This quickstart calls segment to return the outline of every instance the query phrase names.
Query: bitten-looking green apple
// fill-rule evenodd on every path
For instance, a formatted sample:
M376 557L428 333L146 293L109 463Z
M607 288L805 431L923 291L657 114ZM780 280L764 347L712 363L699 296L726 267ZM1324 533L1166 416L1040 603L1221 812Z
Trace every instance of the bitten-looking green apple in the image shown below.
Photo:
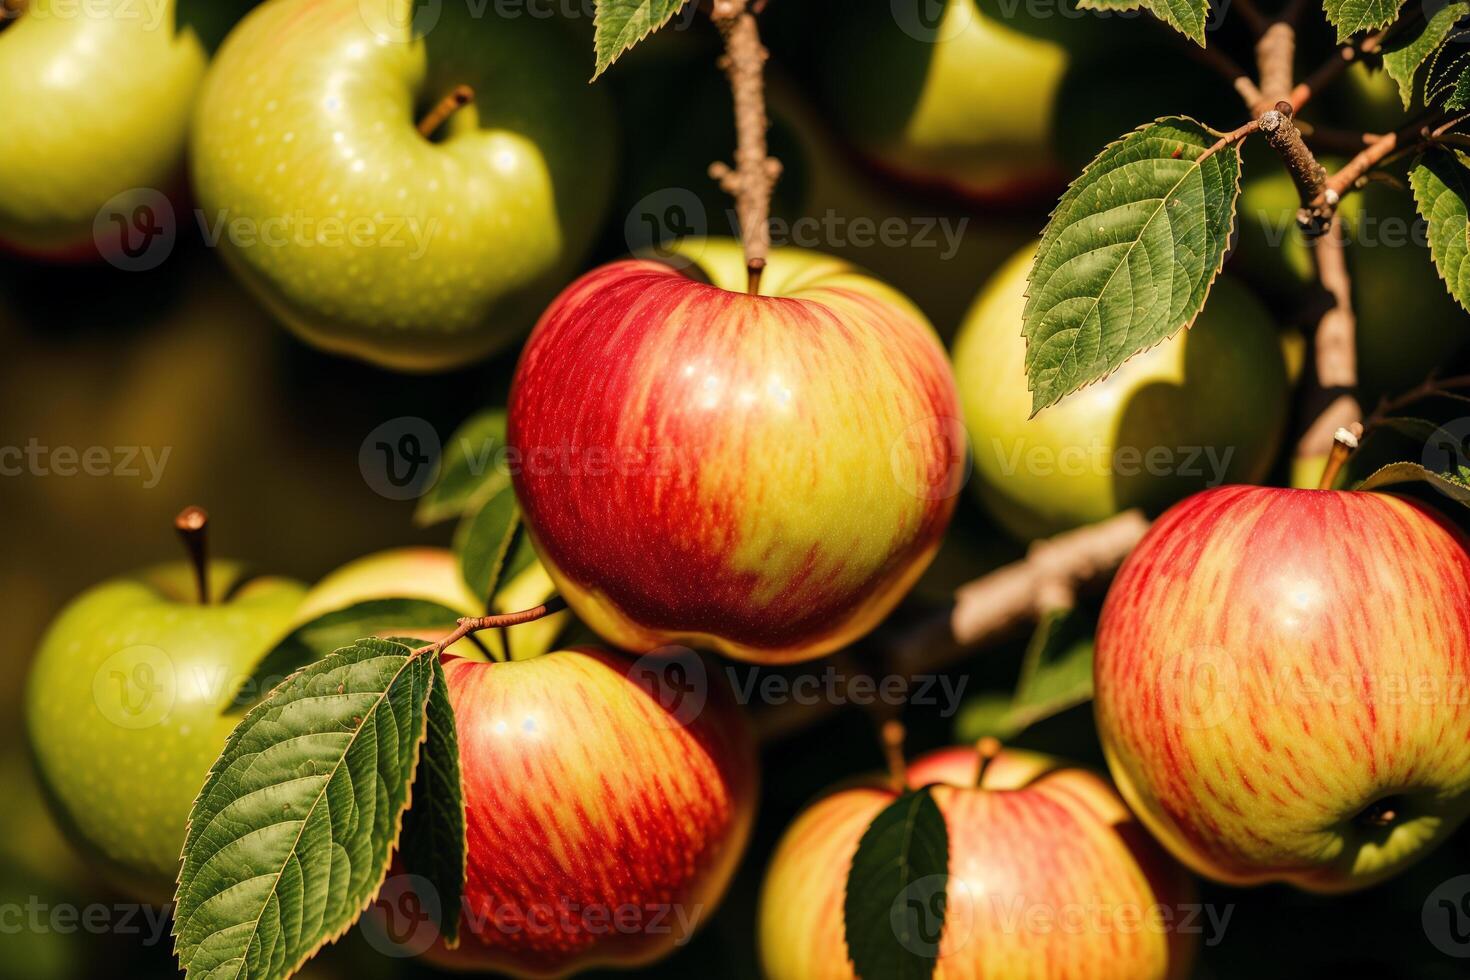
M191 169L205 224L231 266L289 328L318 347L400 370L437 371L482 357L515 339L569 274L592 236L610 191L613 131L605 92L586 84L587 58L563 24L539 17L498 15L461 4L433 5L432 21L418 37L411 0L369 5L352 0L267 0L228 36L203 84L191 138ZM472 88L475 100L453 112L430 139L414 123L460 86Z
M1035 248L1028 246L999 271L978 297L954 344L954 359L975 465L974 487L988 510L1011 533L1028 540L1100 520L1134 506L1157 511L1194 491L1219 483L1260 480L1271 466L1286 421L1288 389L1284 356L1269 314L1250 293L1223 276L1214 285L1204 310L1190 328L1127 362L1113 374L1031 417L1022 322L1026 284Z

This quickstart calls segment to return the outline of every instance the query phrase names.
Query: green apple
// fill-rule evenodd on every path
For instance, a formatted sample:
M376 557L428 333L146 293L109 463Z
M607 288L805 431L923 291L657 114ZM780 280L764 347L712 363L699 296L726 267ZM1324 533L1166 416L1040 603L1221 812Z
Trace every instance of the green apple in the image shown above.
M1069 51L1060 41L1018 30L1011 20L983 9L973 0L945 0L933 3L901 1L893 3L845 4L828 22L818 54L820 85L842 131L875 164L899 177L964 196L996 200L1061 184L1064 177L1052 144L1058 95L1069 64Z
M1357 328L1360 398L1369 411L1382 397L1399 394L1425 380L1435 368L1443 365L1470 340L1470 316L1450 297L1427 248L1424 222L1415 212L1412 198L1401 189L1372 184L1361 193L1364 213L1349 247Z
M1317 280L1310 246L1296 226L1296 214L1300 206L1299 194L1291 176L1277 164L1266 173L1248 180L1243 185L1237 206L1239 238L1231 258L1231 271L1242 275L1265 288L1296 293ZM1361 214L1361 195L1353 194L1344 199L1339 209L1349 238L1355 234ZM1323 163L1330 170L1336 170L1343 162L1324 159Z
M954 359L974 461L974 485L987 508L1008 531L1027 540L1100 520L1133 506L1157 511L1194 491L1221 483L1258 481L1267 473L1279 446L1287 414L1288 388L1284 354L1268 313L1250 293L1224 277L1215 283L1205 309L1191 328L1127 362L1106 379L1074 393L1032 418L1021 316L1034 245L1017 254L982 291L955 342Z
M191 138L192 171L206 235L281 321L315 346L400 370L441 370L482 357L516 338L579 261L608 198L613 132L605 92L586 84L591 59L560 22L527 16L477 16L473 4L413 5L410 0L267 0L228 36L203 84ZM461 85L476 95L426 138L414 123Z
M95 586L68 605L45 634L29 678L25 704L28 738L42 781L68 834L118 884L144 897L168 897L175 882L189 809L237 719L223 713L239 685L288 626L305 589L299 583L279 578L249 577L237 563L214 562L209 565L209 603L200 603L191 566L183 563L153 568Z
M97 255L92 233L100 211L119 195L135 190L167 191L182 180L183 153L191 108L206 67L207 54L195 30L175 24L175 1L100 0L71 4L36 1L0 32L0 91L4 92L3 128L7 147L0 155L0 245L31 256L77 260Z
M432 547L407 547L386 550L351 561L323 578L307 594L297 610L293 623L300 625L337 610L365 601L395 598L419 599L437 603L463 616L479 616L534 607L549 598L556 590L542 564L534 562L510 578L486 609L486 602L475 597L464 582L457 555L448 549ZM472 660L505 659L505 634L510 633L510 659L529 659L550 650L570 615L561 612L508 630L486 630L451 647L449 652ZM429 641L440 637L411 628L387 630L387 634L417 635Z

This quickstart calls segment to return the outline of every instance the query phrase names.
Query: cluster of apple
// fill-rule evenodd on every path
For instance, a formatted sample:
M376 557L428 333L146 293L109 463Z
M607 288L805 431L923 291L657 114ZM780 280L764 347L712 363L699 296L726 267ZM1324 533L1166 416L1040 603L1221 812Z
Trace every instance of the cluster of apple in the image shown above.
M1023 752L952 748L916 761L900 786L845 788L812 805L787 832L766 876L758 940L765 970L778 980L852 976L843 917L849 870L865 830L906 787L931 787L950 836L943 935L930 937L939 976L1182 978L1194 957L1190 936L1170 927L1027 931L1006 925L1013 902L1054 910L1078 904L1179 913L1195 899L1184 868L1229 884L1282 880L1319 892L1363 887L1395 873L1448 836L1470 812L1470 557L1464 535L1428 508L1381 494L1227 486L1266 478L1286 424L1290 361L1265 311L1246 290L1220 282L1199 322L1097 384L1031 419L1020 324L1031 245L1003 268L972 308L949 354L915 303L847 262L806 250L774 249L755 295L739 242L689 238L660 260L628 258L588 272L554 295L525 345L511 390L506 440L522 461L513 488L539 561L504 591L536 597L553 589L607 646L553 650L562 620L528 624L511 660L493 635L462 639L443 652L461 754L467 837L462 943L429 952L437 962L535 977L654 961L684 937L651 923L703 919L723 896L748 841L758 788L754 742L740 710L717 684L696 716L683 718L626 654L686 644L762 665L799 664L862 639L893 611L936 555L972 462L980 501L1014 535L1030 540L1138 507L1164 513L1113 582L1096 637L1097 723L1113 780ZM92 242L94 217L127 188L167 186L188 141L193 190L204 210L262 226L310 202L338 220L368 219L363 242L331 248L221 238L223 256L288 326L316 345L408 371L444 368L506 345L574 270L610 191L596 161L612 140L603 97L581 87L575 47L557 25L477 19L449 4L433 30L365 17L357 0L268 0L233 31L208 69L197 35L100 17L69 41L127 52L111 65L130 105L170 108L170 132L87 168L24 168L20 154L1 158L0 239L33 254L72 256ZM310 588L202 558L98 586L67 607L46 636L33 669L26 711L34 755L60 817L108 875L141 895L166 896L176 878L190 804L234 725L237 686L285 636L359 602L420 597L464 617L485 612L450 551L395 552L354 563ZM972 195L1014 193L992 164L995 143L1033 145L1022 172L1046 178L1045 108L1009 112L1004 123L958 117L960 102L925 107L904 145L853 136L880 165ZM928 28L945 78L1004 50L1053 81L1026 91L1046 101L1062 59L1049 41L1004 42L966 2ZM97 82L35 69L63 22L22 17L0 36L0 77L54 82L86 121ZM413 263L373 236L396 220L435 222ZM555 916L547 929L526 928L532 909L634 911L617 930ZM415 113L465 83L487 97L420 128ZM569 468L564 446L597 447L630 465ZM39 144L56 133L24 106L12 131ZM993 140L955 147L951 134L980 132Z

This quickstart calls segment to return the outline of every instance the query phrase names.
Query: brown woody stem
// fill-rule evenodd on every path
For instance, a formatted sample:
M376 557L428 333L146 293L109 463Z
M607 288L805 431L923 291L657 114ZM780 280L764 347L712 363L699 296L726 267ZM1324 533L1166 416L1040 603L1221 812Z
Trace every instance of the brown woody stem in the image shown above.
M720 61L732 88L737 141L733 168L723 163L714 163L708 171L724 190L735 198L748 274L747 292L757 296L770 248L769 216L773 189L781 173L781 163L767 154L768 121L765 100L764 66L769 54L760 39L755 13L747 8L747 0L714 0L709 14L725 39L725 54Z
M890 720L883 723L881 730L882 743L891 787L895 793L903 793L907 787L907 776L904 752L905 730L903 724L896 720Z
M418 124L418 132L425 138L429 138L457 111L474 100L475 92L469 85L459 85L441 100Z
M414 656L432 651L436 656L469 635L483 630L510 627L535 621L567 609L566 601L557 596L540 605L516 612L478 617L459 618L456 629L440 640L414 651Z
M1335 198L1328 207L1318 208L1316 203L1322 200L1327 178L1326 172L1304 140L1300 131L1292 120L1292 105L1284 99L1262 115L1259 122L1267 143L1281 158L1297 189L1302 207L1298 214L1298 224L1309 237L1322 235L1331 219Z
M974 786L982 789L986 774L991 764L1000 753L1002 749L1000 741L992 736L987 736L980 739L976 745L978 760L977 773Z
M208 605L210 600L207 553L207 534L208 514L202 507L188 506L175 517L175 527L186 548L194 574L198 601L202 605Z
M1361 423L1362 411L1357 399L1356 322L1351 300L1351 281L1347 267L1340 216L1333 214L1326 232L1311 240L1313 257L1327 305L1317 324L1314 342L1314 383L1306 390L1304 402L1305 415L1312 420L1298 441L1295 454L1298 459L1315 459L1332 453L1337 444L1336 433Z
M1333 488L1342 469L1351 455L1357 448L1363 432L1363 424L1354 422L1351 426L1338 429L1335 434L1333 446L1327 463L1318 485L1319 490L1329 490Z

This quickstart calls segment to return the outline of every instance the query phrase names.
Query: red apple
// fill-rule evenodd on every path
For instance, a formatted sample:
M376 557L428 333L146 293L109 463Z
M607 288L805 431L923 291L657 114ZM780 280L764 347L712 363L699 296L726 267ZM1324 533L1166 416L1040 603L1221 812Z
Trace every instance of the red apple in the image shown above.
M492 664L446 656L444 665L458 733L469 847L460 944L453 952L437 947L429 958L448 966L530 977L560 976L598 966L633 967L654 961L688 940L694 929L713 915L746 845L755 804L757 776L753 741L730 692L714 685L700 711L689 711L626 658L592 648L553 653L533 660Z
M951 516L966 460L956 390L945 353L923 315L906 298L840 260L798 249L774 250L757 296L745 293L745 268L737 242L690 240L683 244L709 282L654 261L622 260L592 271L567 288L545 313L527 344L512 386L508 436L516 490L540 557L574 611L609 642L640 652L674 642L714 648L734 657L768 663L808 660L849 643L877 625L930 562Z
M1365 887L1399 871L1453 831L1470 809L1470 559L1464 535L1420 504L1382 494L1230 486L1199 493L1165 512L1119 571L1102 612L1096 647L1096 713L1102 741L1118 788L1145 824L1183 861L1204 875L1240 885L1281 879L1312 891L1335 892Z
M919 759L907 772L910 786L937 784L933 794L950 834L945 927L939 938L936 980L981 978L1161 980L1186 976L1193 958L1196 926L1185 920L1198 914L1189 878L1149 840L1107 783L1096 775L1038 755L1005 750L981 770L977 751L955 747ZM807 809L784 835L769 869L760 901L759 940L762 963L767 980L851 980L855 976L845 943L843 911L848 872L863 832L895 795L891 788L863 787L839 791Z

